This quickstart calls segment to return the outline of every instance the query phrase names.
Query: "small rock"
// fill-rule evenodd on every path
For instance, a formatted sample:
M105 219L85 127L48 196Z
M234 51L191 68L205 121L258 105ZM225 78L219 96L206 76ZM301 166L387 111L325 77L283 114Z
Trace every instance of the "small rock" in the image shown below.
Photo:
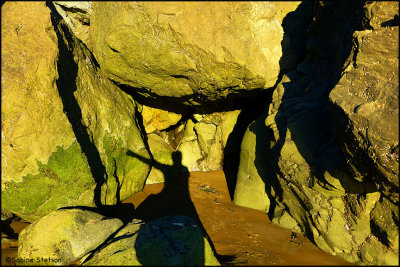
M51 264L64 265L69 262L74 261L79 259L102 243L123 224L119 219L106 217L91 211L76 209L62 209L53 212L37 221L24 229L19 236L18 258L33 259L32 265L38 265Z

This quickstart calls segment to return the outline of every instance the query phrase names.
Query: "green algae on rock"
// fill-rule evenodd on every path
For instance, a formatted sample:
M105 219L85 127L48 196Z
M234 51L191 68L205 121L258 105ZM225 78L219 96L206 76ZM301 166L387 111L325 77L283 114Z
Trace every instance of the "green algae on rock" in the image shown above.
M128 197L142 189L150 167L125 153L129 150L149 158L135 114L139 107L130 96L121 91L115 84L103 77L90 52L70 31L63 22L51 17L48 7L41 3L20 4L16 3L6 3L3 8L2 41L8 39L3 43L2 56L3 60L2 101L2 195L3 208L29 221L34 221L55 209L65 206L113 204ZM19 24L25 25L18 32L14 30ZM16 54L16 46L25 49ZM40 20L31 18L40 16Z
M21 183L10 181L6 182L6 189L2 193L2 205L8 209L18 214L22 214L23 218L30 221L35 221L41 217L60 207L60 205L93 205L93 192L91 195L88 191L92 191L95 184L85 157L76 141L71 146L66 149L59 147L49 158L46 165L37 160L39 173L34 175L26 175ZM88 198L83 198L86 191L90 194Z
M105 217L97 213L85 210L75 209L63 209L54 211L35 222L24 229L19 236L18 257L22 259L33 259L32 265L65 265L70 262L78 260L101 244L112 234L120 228L123 224L119 219ZM40 259L50 259L54 262L45 262Z

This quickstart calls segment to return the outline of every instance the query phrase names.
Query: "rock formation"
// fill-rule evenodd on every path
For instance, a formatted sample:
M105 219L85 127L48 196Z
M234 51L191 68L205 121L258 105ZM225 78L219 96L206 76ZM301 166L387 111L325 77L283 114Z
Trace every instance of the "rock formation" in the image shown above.
M99 3L92 4L93 12L90 23L90 45L96 58L109 78L119 84L128 85L131 92L151 98L190 105L198 105L217 100L222 100L231 95L244 95L250 90L265 89L271 87L276 83L279 73L279 60L282 54L281 43L283 37L282 20L286 14L296 9L298 2L253 2L177 3L152 3L142 2L120 3Z
M2 216L11 213L36 223L21 236L21 256L30 251L26 246L39 235L33 229L43 222L40 218L71 212L60 208L79 206L115 208L123 200L142 190L145 183L161 183L179 172L170 167L168 172L154 168L155 164L173 166L175 152L181 151L183 167L190 171L224 170L234 203L266 212L273 223L303 234L323 250L357 264L396 264L398 260L399 195L398 68L399 7L397 2L358 1L289 2L65 2L7 2L2 7ZM129 221L119 233L113 228L94 243L98 245L110 236L115 239L91 254L75 251L63 256L65 262L83 258L89 264L161 264L147 260L149 254L160 248L154 244L161 222L170 225L164 230L179 239L191 234L201 237L203 263L217 264L209 242L193 231L187 218L162 218L156 223ZM160 252L158 256L172 264L194 264L187 261L199 248L185 249L182 257L168 257ZM169 247L170 236L161 236L160 246ZM180 245L169 250L171 255L181 250ZM143 240L138 233L140 228L146 233ZM129 262L121 261L121 256L131 257ZM139 250L135 246L140 240L144 242ZM60 216L62 223L71 221ZM186 226L177 230L176 224ZM100 214L93 221L101 221Z
M126 151L131 150L145 157L149 157L135 118L138 106L130 96L119 90L117 86L102 76L90 52L79 40L72 35L66 25L56 17L44 3L9 3L2 8L2 185L2 203L3 207L25 219L33 221L62 206L113 204L128 197L142 189L150 167L127 155Z
M99 246L112 234L120 228L123 224L121 220L114 218L108 218L97 213L85 210L73 209L61 209L53 212L43 217L23 230L19 237L18 257L22 259L33 259L30 265L66 265L67 263L81 259L85 255ZM41 259L52 261L46 264Z
M398 27L384 27L398 11L398 3L377 3L365 5L326 2L317 4L313 22L310 27L305 59L298 65L295 71L288 72L274 91L271 102L261 115L248 127L241 145L240 165L234 199L237 204L265 211L274 223L305 234L321 248L352 262L363 264L397 264L398 255L398 122ZM340 25L334 22L341 18ZM375 28L371 27L375 20Z

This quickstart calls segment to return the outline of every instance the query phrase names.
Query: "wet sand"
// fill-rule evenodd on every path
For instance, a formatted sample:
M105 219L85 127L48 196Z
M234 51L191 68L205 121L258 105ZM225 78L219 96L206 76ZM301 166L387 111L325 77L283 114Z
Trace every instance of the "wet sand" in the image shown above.
M134 211L133 216L146 220L163 216L180 214L190 216L201 224L211 240L220 260L222 265L353 265L338 257L325 253L301 235L293 233L289 230L277 226L271 223L267 215L263 212L235 205L231 202L223 171L214 171L210 172L191 172L187 182L178 180L170 184L167 191L164 183L160 184L146 185L144 190L122 202ZM8 265L4 260L6 256L16 256L17 250L17 240L2 242L2 265ZM27 224L21 221L12 223L11 227L16 229L19 233Z

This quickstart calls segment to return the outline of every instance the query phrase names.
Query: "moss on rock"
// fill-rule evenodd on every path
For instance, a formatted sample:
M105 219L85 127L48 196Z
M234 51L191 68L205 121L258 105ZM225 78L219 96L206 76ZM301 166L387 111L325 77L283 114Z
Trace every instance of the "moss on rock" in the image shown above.
M76 205L93 205L93 198L83 199L77 200L82 193L91 189L95 184L90 171L86 158L82 152L77 142L74 142L71 146L65 149L58 147L57 151L52 154L46 164L37 161L39 170L39 174L25 176L22 183L17 183L13 181L6 183L6 188L2 193L2 202L5 207L27 220L34 221L54 210L63 206Z

